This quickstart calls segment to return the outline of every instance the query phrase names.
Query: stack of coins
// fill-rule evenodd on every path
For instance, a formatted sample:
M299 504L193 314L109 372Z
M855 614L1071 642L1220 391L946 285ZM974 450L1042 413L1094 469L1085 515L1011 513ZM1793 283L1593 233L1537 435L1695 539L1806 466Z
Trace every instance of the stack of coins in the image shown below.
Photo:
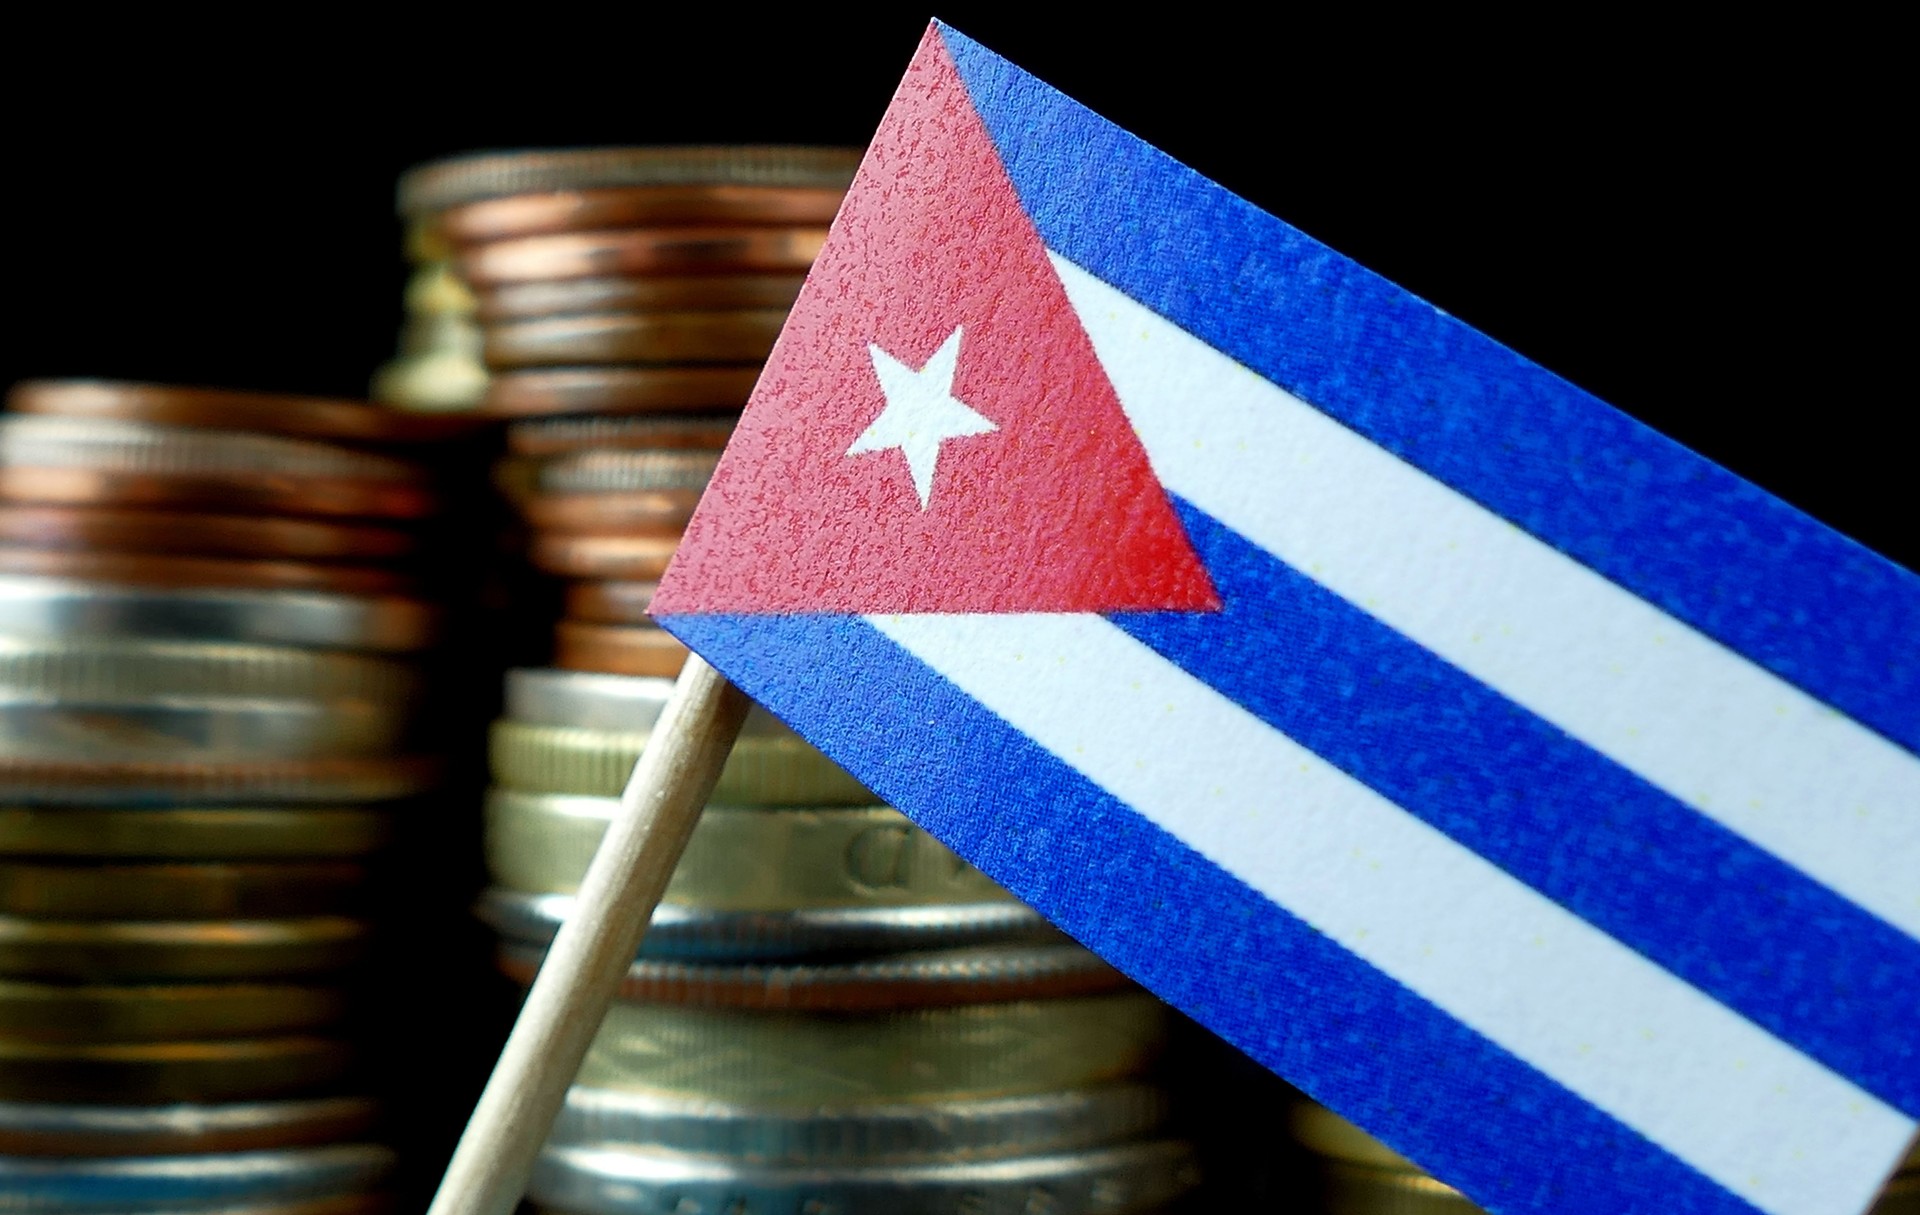
M566 581L565 617L555 628L555 662L565 668L637 675L674 675L686 651L646 617L646 605L809 268L859 159L853 151L776 147L608 148L476 156L427 165L408 174L399 186L402 213L446 242L458 286L471 294L489 378L484 407L492 415L526 420L512 426L498 481L527 524L527 559L536 570Z
M1165 1138L1165 1097L1145 1077L1165 1034L1165 1009L1016 901L758 709L749 718L609 1016L597 1035L530 1185L543 1209L573 1215L635 1215L660 1211L809 1210L842 1212L1079 1211L1117 1214L1160 1209L1194 1185L1193 1157L1186 1144ZM501 969L527 983L564 916L671 684L665 679L555 670L510 672L504 719L495 726L485 854L493 882L480 911L501 935Z
M1322 1172L1322 1203L1318 1209L1329 1215L1474 1215L1482 1209L1402 1156L1322 1106L1302 1099L1291 1108L1289 1119L1294 1140L1319 1160ZM1920 1215L1920 1145L1916 1145L1869 1215Z
M433 766L407 753L419 675L409 656L430 641L434 617L396 564L417 551L416 525L435 502L419 466L367 448L413 434L366 405L79 381L18 386L0 423L0 1192L8 1209L130 1211L214 1208L262 1212L381 1210L393 1154L367 1141L375 1110L358 1092L352 968L368 945L369 866L392 832L395 806L429 787Z

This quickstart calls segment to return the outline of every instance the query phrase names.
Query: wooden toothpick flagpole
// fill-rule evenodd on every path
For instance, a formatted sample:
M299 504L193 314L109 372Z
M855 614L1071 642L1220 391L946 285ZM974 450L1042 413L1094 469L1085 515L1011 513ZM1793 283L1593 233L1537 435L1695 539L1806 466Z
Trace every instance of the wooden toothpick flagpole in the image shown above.
M538 1153L591 1040L610 1005L734 742L749 706L745 696L696 655L687 662L622 795L620 812L609 826L582 883L572 912L554 939L498 1061L452 1157L428 1215L509 1215L519 1201Z

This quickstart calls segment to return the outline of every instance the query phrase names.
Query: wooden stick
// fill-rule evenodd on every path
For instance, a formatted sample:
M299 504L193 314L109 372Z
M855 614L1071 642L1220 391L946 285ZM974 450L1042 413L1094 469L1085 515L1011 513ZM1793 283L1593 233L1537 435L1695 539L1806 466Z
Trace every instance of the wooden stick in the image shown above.
M746 697L696 655L689 658L623 793L621 811L608 828L581 885L573 911L555 937L487 1085L454 1152L428 1215L508 1215L518 1204L538 1154L590 1043L635 955L651 917L726 760L749 706Z

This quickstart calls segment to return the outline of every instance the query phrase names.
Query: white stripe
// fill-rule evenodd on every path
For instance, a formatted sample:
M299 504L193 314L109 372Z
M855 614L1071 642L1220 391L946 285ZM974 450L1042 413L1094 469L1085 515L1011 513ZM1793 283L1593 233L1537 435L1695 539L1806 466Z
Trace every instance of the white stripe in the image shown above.
M1233 875L1376 967L1761 1209L1783 1215L1851 1215L1863 1208L1914 1130L1914 1122L1695 990L1333 767L1097 616L871 616L873 625L1047 750Z
M1920 759L1621 588L1318 411L1057 255L1054 263L1162 483L1233 530L1520 705L1913 936L1920 931Z

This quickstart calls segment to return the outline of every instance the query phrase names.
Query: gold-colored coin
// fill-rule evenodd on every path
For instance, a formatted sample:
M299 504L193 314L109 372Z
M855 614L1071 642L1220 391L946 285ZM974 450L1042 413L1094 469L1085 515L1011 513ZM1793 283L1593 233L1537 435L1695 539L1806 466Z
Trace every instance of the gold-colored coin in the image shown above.
M663 629L651 624L628 626L608 625L562 620L556 624L554 665L563 669L624 675L672 678L678 675L689 653L684 644Z
M0 807L0 856L214 860L356 857L372 853L386 844L392 833L392 814L370 809L334 808L241 808L119 809Z
M303 1032L339 1022L349 1005L345 992L336 988L275 984L77 985L0 980L0 1041L83 1043L152 1042L175 1040L240 1038Z
M369 383L372 397L403 417L469 417L476 421L491 421L480 412L488 393L489 375L479 353L480 339L477 326L450 339L444 330L421 336L410 324L403 332L403 346L416 346L439 340L444 343L406 352L378 368Z
M766 359L785 322L785 310L654 312L549 317L495 322L484 330L484 357L490 368L611 364L759 363Z
M618 798L648 738L646 733L625 733L498 721L492 725L490 755L493 779L507 788L537 793L571 793ZM872 805L877 798L824 755L789 731L740 736L711 795L714 803L748 806L801 806Z
M448 257L419 264L410 276L403 295L403 306L409 317L437 317L470 318L476 313L478 305L471 288L459 277L450 258L450 251Z
M315 1037L297 1036L219 1041L86 1045L40 1044L0 1040L0 1100L84 1101L108 1099L124 1103L211 1102L269 1098L313 1091L345 1076L354 1052L346 1042Z
M608 415L665 412L696 412L742 409L760 373L758 365L737 367L601 367L527 370L499 373L491 377L482 409L491 416L509 418L580 414Z
M362 920L331 916L279 920L171 921L54 921L0 915L0 975L93 982L238 979L335 971L359 961L365 952L370 926Z
M1295 1140L1308 1150L1322 1156L1375 1168L1419 1172L1418 1166L1392 1150L1353 1124L1317 1103L1302 1101L1295 1103L1289 1111L1289 1125Z
M69 864L0 861L0 915L63 920L198 920L279 918L336 912L358 901L368 877L363 865L345 861L263 863Z
M1482 1210L1454 1189L1423 1173L1412 1173L1333 1161L1326 1163L1324 1209L1331 1215L1481 1215Z
M681 277L637 276L543 280L495 285L477 294L478 316L487 321L526 319L536 317L621 312L741 310L770 308L784 311L791 307L805 281L805 274L765 275L726 274Z
M1165 1033L1165 1006L1141 992L1112 995L938 1008L892 1013L771 1013L620 1002L613 1005L589 1049L576 1082L590 1087L695 1095L718 1102L823 1107L883 1101L928 1101L1052 1091L1141 1074L1156 1057Z
M890 806L765 809L710 805L702 814L663 898L664 903L717 910L768 911L850 906L905 906L1009 900L1013 897ZM612 798L532 794L493 788L486 799L486 857L490 874L499 886L531 893L574 893L620 801Z

